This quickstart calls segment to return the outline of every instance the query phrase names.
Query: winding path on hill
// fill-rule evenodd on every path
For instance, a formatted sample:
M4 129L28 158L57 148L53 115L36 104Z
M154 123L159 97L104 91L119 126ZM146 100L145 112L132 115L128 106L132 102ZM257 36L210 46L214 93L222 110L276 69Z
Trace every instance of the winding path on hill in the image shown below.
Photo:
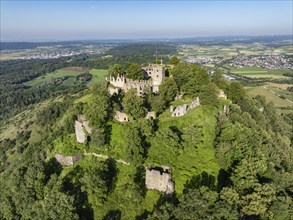
M104 159L108 159L110 158L114 160L118 163L120 163L126 165L130 165L129 163L121 159L117 159L110 157L106 155L94 153L87 153L85 150L83 154L85 156L93 156Z

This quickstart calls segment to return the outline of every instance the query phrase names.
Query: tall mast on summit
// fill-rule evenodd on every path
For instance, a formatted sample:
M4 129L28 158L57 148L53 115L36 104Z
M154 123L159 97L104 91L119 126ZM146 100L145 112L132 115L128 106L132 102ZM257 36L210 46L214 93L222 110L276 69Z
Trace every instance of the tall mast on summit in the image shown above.
M157 63L157 49L156 51L156 65Z

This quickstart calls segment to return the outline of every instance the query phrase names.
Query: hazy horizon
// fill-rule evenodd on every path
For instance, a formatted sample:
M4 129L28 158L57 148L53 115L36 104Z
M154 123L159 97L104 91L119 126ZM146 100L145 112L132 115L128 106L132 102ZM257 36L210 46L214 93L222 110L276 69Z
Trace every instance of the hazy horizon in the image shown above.
M253 36L292 35L292 1L170 1L39 1L1 1L1 42L24 42L72 41L91 40L137 40L160 39L188 38L203 37L234 36Z
M29 40L31 39L21 40L1 40L0 38L0 42L5 43L44 43L65 42L87 42L103 41L108 42L106 41L112 42L119 41L117 42L123 41L127 42L131 41L136 42L149 42L164 41L162 42L181 40L196 39L194 40L201 39L199 40L204 39L204 40L209 39L215 39L219 38L219 39L227 37L228 38L238 38L244 37L242 38L248 37L246 38L253 37L291 37L293 42L293 34L286 34L282 35L224 35L204 36L185 37L177 38L126 38L111 38L91 39L71 39L67 40L49 39L41 40L43 39L39 39L33 40L35 39Z

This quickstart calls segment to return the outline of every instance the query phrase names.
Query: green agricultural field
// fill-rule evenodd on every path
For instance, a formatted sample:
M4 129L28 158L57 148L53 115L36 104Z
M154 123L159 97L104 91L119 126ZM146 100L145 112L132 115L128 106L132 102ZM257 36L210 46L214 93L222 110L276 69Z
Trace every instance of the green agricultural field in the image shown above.
M93 78L88 84L89 87L93 85L93 84L97 84L101 83L105 81L105 76L107 76L108 72L109 71L105 70L92 69L90 72L91 75L92 73L93 77Z
M279 97L278 95L284 95L283 93L287 91L283 90L274 88L276 89L269 87L269 84L266 85L254 87L246 87L248 94L254 97L258 95L261 95L265 97L268 102L270 102L270 101L274 103L276 107L291 107L293 106L292 99L292 95L289 100L284 99ZM288 96L286 98L290 98L288 97L290 95L288 92ZM283 92L280 92L281 91Z
M207 45L209 46L196 44L184 45L178 47L178 53L179 55L188 56L217 56L226 57L226 58L235 56L239 55L239 54L248 56L253 55L261 55L267 53L276 53L283 54L292 55L293 51L292 47L285 46L273 47L266 46L260 43L242 44L238 44L236 43L232 45Z
M49 81L53 79L58 79L64 77L74 77L82 73L81 71L75 71L63 69L59 69L51 73L48 73L42 76L36 78L28 82L24 83L24 85L32 87L34 87L38 86L47 81Z
M51 73L48 73L42 76L36 78L28 82L24 83L25 86L34 87L35 87L39 86L45 82L50 82L50 80L57 79L64 79L64 77L69 77L62 82L62 85L66 86L70 86L74 84L74 77L82 73L88 72L93 75L93 79L88 83L88 86L91 86L96 83L100 83L104 81L105 77L107 74L107 70L101 70L93 69L89 71L89 70L83 68L73 67L68 67L70 68L65 68L57 70Z
M287 69L283 69L271 70L259 67L245 67L237 69L238 68L228 67L231 73L236 74L247 77L254 78L264 78L283 79L288 79L289 77L282 75L285 73L292 73L292 70Z

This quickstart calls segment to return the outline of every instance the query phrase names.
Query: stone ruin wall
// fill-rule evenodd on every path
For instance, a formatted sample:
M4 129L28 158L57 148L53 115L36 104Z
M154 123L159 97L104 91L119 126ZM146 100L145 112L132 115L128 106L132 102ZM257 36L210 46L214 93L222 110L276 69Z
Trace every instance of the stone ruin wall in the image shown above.
M179 106L175 108L172 106L170 106L170 110L172 118L173 117L177 117L185 115L187 112L195 108L200 105L200 101L198 96L190 105L186 104L182 105L184 106Z
M71 166L75 163L82 158L82 155L78 154L79 155L69 156L65 156L61 154L57 154L56 153L55 158L58 162L59 163L64 166Z
M90 127L89 126L89 122L84 115L78 115L78 119L75 122L75 130L76 138L77 142L82 143L87 139L87 136L86 131L89 134L91 134L92 131ZM85 128L86 132L84 130Z
M163 166L163 170L162 174L160 170L157 170L150 168L152 167L147 167L146 170L146 177L145 182L147 190L148 189L154 189L166 193L166 195L170 195L173 194L174 190L174 184L172 181L170 170L170 167L166 166Z

